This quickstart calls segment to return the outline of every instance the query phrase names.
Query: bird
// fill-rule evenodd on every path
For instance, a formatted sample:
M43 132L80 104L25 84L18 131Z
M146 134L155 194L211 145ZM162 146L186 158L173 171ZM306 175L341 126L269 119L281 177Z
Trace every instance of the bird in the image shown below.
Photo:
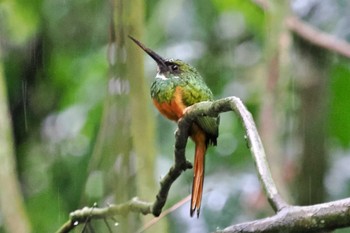
M192 66L179 59L165 59L152 50L148 48L135 38L129 35L129 38L134 42L157 63L157 74L151 86L150 91L151 97L155 106L162 115L171 120L177 122L183 117L186 112L187 108L196 103L204 101L213 101L213 93L206 84L198 71ZM194 121L190 129L190 138L195 142L194 168L190 209L190 216L193 217L194 213L197 212L197 218L199 217L201 205L203 190L205 166L205 155L209 145L216 146L219 133L219 117L198 116Z

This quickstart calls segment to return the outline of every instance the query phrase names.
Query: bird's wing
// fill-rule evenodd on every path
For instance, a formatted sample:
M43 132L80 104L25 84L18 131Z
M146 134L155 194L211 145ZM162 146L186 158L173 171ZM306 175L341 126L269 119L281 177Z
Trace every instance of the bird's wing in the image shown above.
M191 85L191 83L189 83L186 87L185 86L186 90L182 95L184 104L187 106L190 106L196 103L204 101L212 101L213 99L213 95L209 88L204 84L200 85ZM215 145L216 145L216 140L218 136L218 132L219 124L220 120L219 117L215 117L203 116L204 117L199 117L196 119L196 123L208 134L209 138L209 143Z
M215 145L217 144L218 131L220 119L218 115L218 117L214 117L202 116L204 117L199 117L196 119L196 123L208 134L208 143Z

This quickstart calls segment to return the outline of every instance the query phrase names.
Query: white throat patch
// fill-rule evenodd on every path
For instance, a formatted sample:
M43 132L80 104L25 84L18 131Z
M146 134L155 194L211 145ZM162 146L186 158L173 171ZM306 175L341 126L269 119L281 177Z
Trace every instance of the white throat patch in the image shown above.
M157 73L156 77L157 79L166 80L168 79L164 74L158 73ZM180 77L178 76L173 76L171 77L177 79Z
M166 80L167 79L164 75L164 74L157 73L156 77L157 79Z

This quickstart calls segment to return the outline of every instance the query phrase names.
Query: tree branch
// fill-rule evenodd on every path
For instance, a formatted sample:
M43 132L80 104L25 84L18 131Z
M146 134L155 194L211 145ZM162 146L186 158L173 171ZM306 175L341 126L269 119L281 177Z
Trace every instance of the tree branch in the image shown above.
M295 16L291 16L286 19L286 26L289 30L310 43L330 51L336 53L345 57L350 58L350 43L345 40L338 38L331 34L324 32L301 20ZM271 5L269 1L263 0L250 0L264 11L268 11L271 10Z
M338 38L330 34L321 31L302 21L295 16L287 17L286 24L288 29L296 34L302 38L315 45L328 50L339 54L345 57L350 58L350 44L346 41Z
M134 212L138 213L147 214L151 213L151 209L152 203L145 202L141 201L134 197L131 201L122 204L116 205L110 205L104 208L88 207L83 208L70 213L70 219L65 223L61 227L56 233L66 233L68 232L80 224L85 223L93 219L101 219L115 216L116 215L125 215L130 212Z
M272 208L276 211L280 210L288 206L278 193L270 172L263 147L254 122L252 117L239 98L235 97L226 98L211 102L202 102L189 107L185 115L178 121L178 128L175 135L175 159L174 164L160 182L160 189L157 195L154 203L143 202L135 198L126 203L118 205L111 205L105 208L87 207L75 211L70 214L70 220L65 223L57 232L59 233L68 232L76 226L82 223L95 219L107 218L116 215L125 215L131 212L135 212L145 214L152 214L155 216L159 216L166 202L169 190L174 181L187 169L192 168L192 164L185 159L185 151L190 128L194 120L199 116L210 116L217 117L221 112L234 111L241 120L246 131L246 138L257 168L258 174Z
M75 211L70 214L70 220L65 223L56 233L67 233L79 224L88 222L94 219L99 219L111 217L117 215L125 215L131 212L146 214L152 214L158 217L165 204L169 190L172 184L180 175L185 170L192 166L185 158L185 150L191 124L199 116L208 116L217 117L221 112L234 111L241 121L246 132L246 139L256 165L257 170L262 186L273 209L277 212L274 216L254 221L234 225L230 226L216 233L261 233L282 232L284 231L301 233L306 232L318 232L321 230L330 230L350 226L350 198L316 205L300 207L301 206L290 206L280 196L272 179L262 144L252 117L239 98L235 97L229 97L211 102L202 102L189 107L185 115L178 123L178 128L176 132L175 155L175 163L170 169L168 173L160 182L161 187L154 203L144 202L134 198L129 202L118 205L111 205L105 208L86 207L80 210Z
M192 122L195 118L195 117L203 115L212 116L216 116L220 113L230 111L234 111L241 121L245 129L246 133L246 139L248 143L248 146L252 154L257 170L259 178L266 194L269 202L274 210L276 211L280 210L288 205L281 197L278 192L275 184L272 178L271 174L266 157L264 149L255 124L251 115L239 98L235 97L230 97L222 99L212 102L202 102L194 105L188 110L183 118L190 118Z
M331 202L309 206L290 206L282 210L272 217L270 217L254 221L234 225L220 231L216 231L216 233L273 233L278 232L301 233L306 233L319 232L322 230L332 230L339 228L350 226L350 198L349 198Z

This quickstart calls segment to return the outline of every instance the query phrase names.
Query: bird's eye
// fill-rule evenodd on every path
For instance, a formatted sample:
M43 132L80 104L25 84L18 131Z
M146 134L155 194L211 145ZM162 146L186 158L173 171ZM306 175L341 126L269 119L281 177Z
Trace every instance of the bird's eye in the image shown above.
M178 71L179 69L178 65L174 64L172 65L171 66L171 70L174 71Z

